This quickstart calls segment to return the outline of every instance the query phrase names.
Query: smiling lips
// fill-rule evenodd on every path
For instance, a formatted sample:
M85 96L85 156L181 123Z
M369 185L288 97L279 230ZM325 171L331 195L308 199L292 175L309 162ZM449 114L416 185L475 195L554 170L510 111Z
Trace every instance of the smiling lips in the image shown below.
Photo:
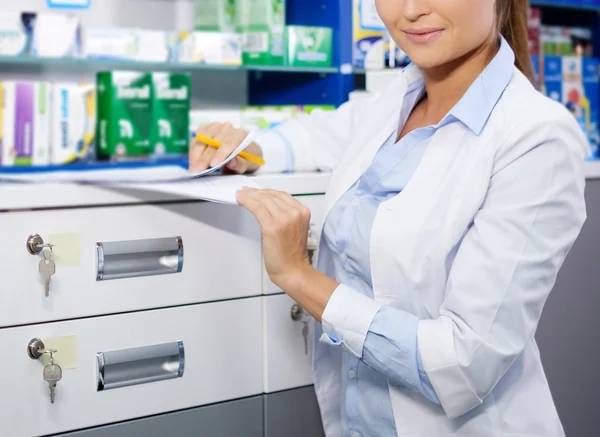
M422 28L418 29L411 29L404 32L409 39L413 42L419 44L426 44L431 42L437 39L442 33L444 29L438 28Z

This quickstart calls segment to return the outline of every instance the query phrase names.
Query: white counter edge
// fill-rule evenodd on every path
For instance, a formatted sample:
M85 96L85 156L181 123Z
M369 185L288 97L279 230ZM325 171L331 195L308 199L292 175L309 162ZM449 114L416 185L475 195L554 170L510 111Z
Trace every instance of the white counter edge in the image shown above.
M154 192L143 192L132 189L118 189L86 186L71 184L0 184L0 212L20 210L111 206L170 201L179 201L190 200L190 198L174 196L169 194ZM287 192L294 195L313 194L324 194L327 188L330 175L326 173L307 173L305 174L283 174L263 175L252 177L261 187L275 189Z
M120 190L105 188L63 184L22 184L0 184L0 212L15 210L66 208L102 206L109 206L169 201L188 200L188 198L159 193L140 192L135 190ZM326 173L301 173L297 174L284 174L262 175L253 177L261 187L275 189L287 192L294 195L313 194L321 194L326 191L329 181L330 175ZM587 179L600 179L600 161L585 162L585 175Z

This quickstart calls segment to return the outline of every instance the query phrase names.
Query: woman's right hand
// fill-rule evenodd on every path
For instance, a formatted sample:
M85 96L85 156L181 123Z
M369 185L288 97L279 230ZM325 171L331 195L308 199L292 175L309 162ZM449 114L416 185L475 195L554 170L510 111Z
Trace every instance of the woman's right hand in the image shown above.
M205 170L210 167L214 167L222 162L238 147L248 134L246 130L235 128L231 123L211 123L198 129L197 134L212 138L219 141L221 145L218 149L207 145L195 139L192 142L189 152L189 168L191 172L200 172ZM220 169L225 173L230 173L241 174L255 171L260 167L237 156L225 166ZM245 150L254 155L262 157L262 149L255 143L251 143Z

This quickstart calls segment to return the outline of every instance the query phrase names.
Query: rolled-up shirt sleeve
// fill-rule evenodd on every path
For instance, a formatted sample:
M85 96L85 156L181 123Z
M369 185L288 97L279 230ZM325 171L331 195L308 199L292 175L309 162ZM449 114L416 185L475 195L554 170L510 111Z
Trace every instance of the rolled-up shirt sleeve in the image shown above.
M386 376L392 384L403 385L411 390L420 392L433 403L440 403L422 365L417 345L418 318L408 312L381 305L374 300L344 285L340 285L333 294L322 317L323 331L322 341L331 345L341 347L370 367Z

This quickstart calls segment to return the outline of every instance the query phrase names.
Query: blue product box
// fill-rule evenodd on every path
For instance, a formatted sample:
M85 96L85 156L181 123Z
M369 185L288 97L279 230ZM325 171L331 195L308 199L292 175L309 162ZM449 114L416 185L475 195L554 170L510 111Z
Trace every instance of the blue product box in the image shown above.
M600 140L599 129L600 91L599 71L600 63L598 59L573 56L544 56L541 90L549 97L564 104L574 116L589 140L591 152L589 159L600 159L600 152L599 148ZM533 58L536 75L539 81L540 76L538 56Z

